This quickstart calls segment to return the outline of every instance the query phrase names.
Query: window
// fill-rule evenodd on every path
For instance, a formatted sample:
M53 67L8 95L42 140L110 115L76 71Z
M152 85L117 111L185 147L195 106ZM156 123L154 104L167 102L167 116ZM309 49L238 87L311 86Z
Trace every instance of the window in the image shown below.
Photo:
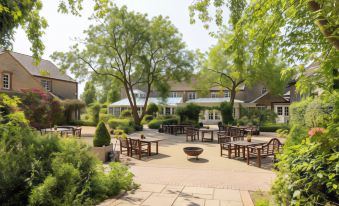
M284 113L284 115L287 116L289 116L289 107L285 107L284 110L285 108Z
M213 112L214 111L210 111L209 110L208 115L209 120L213 120L214 115Z
M261 94L263 94L267 92L267 91L266 87L263 87L261 91Z
M217 93L215 92L211 92L211 98L217 98Z
M45 79L41 80L41 83L44 88L48 91L51 91L51 81L47 80L43 80Z
M220 120L221 118L220 117L220 113L217 111L215 111L214 114L214 119L216 120Z
M189 92L188 95L188 99L196 99L196 93L194 92Z
M171 108L170 107L166 107L165 110L165 115L171 115Z
M170 92L170 97L175 98L177 97L177 92Z
M11 75L8 73L3 73L2 76L2 81L3 85L2 87L3 89L7 89L9 90L11 86Z
M225 90L224 92L224 96L225 98L229 98L230 96L230 94L228 90Z
M277 107L277 113L278 115L282 115L283 114L282 110L284 109L281 107Z
M119 117L117 116L121 116L120 115L121 108L117 107L112 108L113 111L112 112L113 115Z

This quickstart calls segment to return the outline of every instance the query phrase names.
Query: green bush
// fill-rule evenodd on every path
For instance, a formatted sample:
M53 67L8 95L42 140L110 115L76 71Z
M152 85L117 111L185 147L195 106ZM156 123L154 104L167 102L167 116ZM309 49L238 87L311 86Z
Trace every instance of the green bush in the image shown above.
M130 110L123 110L120 115L120 118L131 118L132 116L132 111Z
M240 107L240 117L247 117L248 121L247 119L246 125L252 125L261 126L265 124L272 123L274 123L277 116L275 112L271 110L267 109L264 110L260 109L251 109Z
M178 124L178 119L176 118L172 118L174 119L153 119L153 120L149 122L148 127L152 129L159 129L161 124Z
M151 103L149 104L148 105L146 111L147 114L150 115L155 116L156 114L159 110L158 106L156 104L152 103Z
M114 118L114 116L110 114L100 114L99 117L99 121L104 121L102 122L108 123L109 119Z
M233 124L234 120L233 115L233 108L229 102L222 102L219 109L221 113L222 118L222 122L225 124Z
M14 112L9 116L5 117L0 114L0 119L6 118L10 121L5 124L0 124L0 197L1 205L15 206L32 205L73 205L77 206L84 205L95 205L107 198L117 194L122 190L132 189L133 186L132 175L125 166L118 164L120 163L111 164L109 174L105 173L102 164L89 153L87 145L80 143L73 139L60 138L51 134L43 136L33 130L20 118L24 118L20 112Z
M331 98L325 101L318 97L319 98L314 98L307 106L304 117L305 121L306 127L310 128L315 127L327 127L327 122L328 124L330 117L331 119L331 110L334 106L333 98Z
M183 121L191 120L197 123L198 123L199 119L199 117L200 111L204 108L200 106L192 103L188 103L185 107L177 107L176 109L176 113L179 117L180 122L185 122Z
M310 97L309 99L304 100L299 102L293 102L289 107L289 124L291 125L306 126L305 121L305 117L306 109L308 105L311 101Z
M289 130L289 126L286 124L266 124L262 126L260 126L260 131L263 132L275 132L280 129L285 130Z
M126 133L130 133L134 131L135 131L135 125L133 120L131 119L125 119L111 118L108 122L109 127L112 129L121 129L125 131Z
M70 125L81 126L97 126L97 124L89 120L74 120L69 122Z
M146 124L150 122L150 121L154 119L153 115L148 115L148 114L144 116L142 122L142 124Z
M101 108L99 112L101 114L107 114L108 110L107 112L107 108Z
M100 110L101 107L99 103L94 103L90 105L90 111L92 119L93 122L97 124L99 122L99 118Z
M104 122L102 120L98 125L96 129L95 134L93 140L93 145L96 147L108 146L111 142L111 138L109 133L106 127Z

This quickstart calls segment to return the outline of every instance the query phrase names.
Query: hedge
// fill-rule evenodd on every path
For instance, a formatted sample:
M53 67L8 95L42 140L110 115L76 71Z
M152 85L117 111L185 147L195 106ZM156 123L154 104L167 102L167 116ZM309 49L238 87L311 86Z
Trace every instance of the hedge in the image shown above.
M125 131L125 133L130 133L134 131L135 131L135 125L133 120L131 119L126 118L124 119L112 118L108 120L108 124L111 129L120 129Z
M102 121L100 122L99 122L98 126L97 126L93 140L93 145L96 147L108 146L111 142L111 138L109 133L106 127L104 122Z
M260 132L275 132L279 129L285 130L289 130L289 126L286 124L267 124L260 127Z
M153 115L146 115L143 117L142 124L146 124L150 122L150 121L154 119Z
M70 125L81 126L97 126L97 124L91 121L87 120L74 120L69 122Z
M149 122L148 127L152 129L159 129L161 124L178 124L178 122L179 122L177 118L174 118L170 119L153 119L153 120Z

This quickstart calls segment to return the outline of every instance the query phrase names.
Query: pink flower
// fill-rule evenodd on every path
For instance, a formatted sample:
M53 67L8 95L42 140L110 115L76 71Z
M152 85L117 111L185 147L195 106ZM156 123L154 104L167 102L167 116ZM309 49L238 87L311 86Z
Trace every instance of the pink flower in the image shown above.
M312 137L317 134L321 134L326 130L323 128L312 128L308 131L308 135L311 137Z

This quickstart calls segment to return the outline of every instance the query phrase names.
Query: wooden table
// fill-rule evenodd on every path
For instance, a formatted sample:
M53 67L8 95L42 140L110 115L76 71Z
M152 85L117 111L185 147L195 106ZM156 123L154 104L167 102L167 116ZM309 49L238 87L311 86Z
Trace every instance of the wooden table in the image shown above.
M180 134L185 134L185 132L186 128L190 127L194 127L191 125L163 125L164 132L167 133L175 135Z
M214 131L220 131L217 129L212 129L200 128L199 131L201 131L201 138L203 143L204 139L208 140L209 141L213 142L213 135ZM211 138L210 139L208 138L204 138L204 137L206 133L210 133L211 134Z
M140 140L140 142L145 143L147 143L149 147L148 154L150 157L151 155L151 144L154 143L156 144L156 153L154 154L158 154L158 148L159 142L165 140L163 139L155 138L151 137L147 137L144 139L139 138L141 137L129 137L129 139L138 140Z
M47 128L45 129L41 129L41 132L50 133L60 133L61 135L66 134L66 136L68 132L73 132L73 130L69 128L56 128L58 129L51 128Z
M229 143L234 145L240 149L241 148L242 150L243 158L246 159L245 153L245 149L249 146L255 146L262 145L268 142L257 140L252 140L251 142L245 141L237 141L229 142ZM239 155L240 157L240 154Z

